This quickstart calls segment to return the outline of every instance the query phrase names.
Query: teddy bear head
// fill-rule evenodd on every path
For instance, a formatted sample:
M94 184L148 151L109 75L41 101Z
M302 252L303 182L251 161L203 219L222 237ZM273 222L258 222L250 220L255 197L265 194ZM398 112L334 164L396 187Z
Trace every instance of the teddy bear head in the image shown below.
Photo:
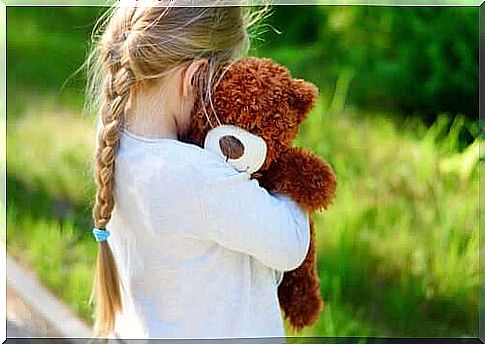
M214 127L221 125L233 125L243 129L263 139L267 146L266 159L261 170L267 169L285 147L291 146L291 142L296 138L299 126L313 107L318 93L316 86L300 79L292 78L288 70L284 67L275 63L271 59L247 57L220 66L215 78L216 82L211 93L210 101L206 100L199 94L192 113L190 126L185 136L185 140L202 146L207 132ZM237 143L225 141L237 149ZM206 69L201 69L200 73L207 73Z

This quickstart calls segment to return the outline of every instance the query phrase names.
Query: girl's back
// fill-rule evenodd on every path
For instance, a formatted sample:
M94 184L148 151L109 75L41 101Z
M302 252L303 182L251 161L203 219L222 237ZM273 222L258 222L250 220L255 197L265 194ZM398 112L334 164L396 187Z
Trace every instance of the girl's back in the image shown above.
M238 224L241 215L251 217L252 203L261 204L262 208L255 216L268 212L268 216L292 205L280 198L282 209L272 202L260 203L260 197L266 197L255 181L250 181L247 174L237 172L211 152L175 140L142 138L125 130L121 137L117 159L115 183L115 209L108 227L114 234L109 240L121 275L123 311L117 320L116 333L121 337L178 338L240 337L284 336L277 296L278 273L252 256L238 250L250 250L268 259L265 249L282 247L283 251L269 255L272 264L282 269L287 269L304 257L308 240L303 236L298 244L298 231L287 237L291 242L285 242L288 249L286 253L279 236L270 237L273 228L247 228L249 221L259 221L256 217ZM306 218L294 208L295 218L301 221L301 231L305 233ZM276 225L288 227L284 218L271 221ZM247 199L238 199L237 191L240 187L246 189L239 196ZM233 225L239 228L240 233L231 233ZM268 233L254 233L257 229ZM231 202L221 203L231 198ZM262 225L269 223L263 219Z

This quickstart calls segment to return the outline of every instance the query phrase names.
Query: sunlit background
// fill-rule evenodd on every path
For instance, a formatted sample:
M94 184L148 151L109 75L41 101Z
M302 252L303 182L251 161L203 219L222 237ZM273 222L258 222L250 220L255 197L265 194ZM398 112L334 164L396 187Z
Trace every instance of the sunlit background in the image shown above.
M326 6L276 6L271 15L253 33L252 55L266 56L289 67L293 75L314 82L321 90L318 104L300 130L298 144L314 151L334 166L338 181L337 195L332 208L316 217L319 276L326 305L317 323L299 334L309 336L478 336L478 166L479 162L478 117L478 8ZM7 202L7 252L35 272L41 281L88 323L92 322L89 300L97 245L90 233L91 223L90 213L94 191L91 173L95 118L82 113L84 79L83 72L75 73L87 55L90 34L96 19L105 9L96 7L7 7Z

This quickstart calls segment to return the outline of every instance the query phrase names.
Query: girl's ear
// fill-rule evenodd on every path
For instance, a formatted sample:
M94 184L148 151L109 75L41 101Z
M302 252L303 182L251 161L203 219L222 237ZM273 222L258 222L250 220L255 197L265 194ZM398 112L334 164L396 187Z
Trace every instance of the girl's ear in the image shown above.
M182 94L184 98L192 94L194 84L193 79L197 71L201 68L207 65L208 63L207 59L198 59L200 60L195 60L186 66L182 72Z

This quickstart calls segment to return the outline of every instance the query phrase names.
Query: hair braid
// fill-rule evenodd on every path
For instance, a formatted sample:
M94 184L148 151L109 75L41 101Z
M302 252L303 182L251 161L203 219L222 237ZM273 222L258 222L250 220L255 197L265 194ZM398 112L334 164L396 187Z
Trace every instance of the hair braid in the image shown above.
M106 52L102 53L102 64L106 67L107 73L104 79L101 109L102 128L99 133L95 158L95 181L97 188L93 213L95 226L100 229L105 229L110 219L114 206L114 169L116 152L124 120L124 113L130 97L131 89L135 82L135 76L130 65L129 54L122 49L126 46L123 41L110 44ZM116 313L122 309L120 284L118 272L112 252L106 240L99 244L94 291L97 298L96 307L95 334L99 336L107 336L113 330ZM127 38L122 33L122 38Z

